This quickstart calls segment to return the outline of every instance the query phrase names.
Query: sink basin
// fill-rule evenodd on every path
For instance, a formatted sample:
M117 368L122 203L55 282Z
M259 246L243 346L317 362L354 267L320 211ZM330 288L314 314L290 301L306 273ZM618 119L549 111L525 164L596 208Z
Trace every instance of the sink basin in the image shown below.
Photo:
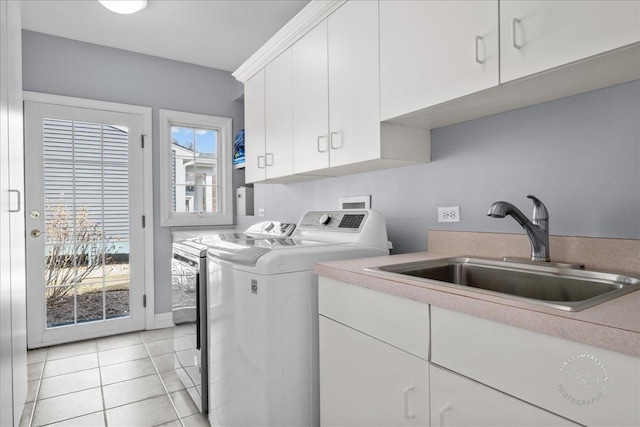
M515 300L522 300L532 303L568 311L579 311L636 290L640 288L640 279L622 275L576 269L549 263L535 263L491 260L478 258L457 257L428 261L422 261L371 268L367 270L394 276L405 276L439 282L443 285L466 289L481 293L496 295Z

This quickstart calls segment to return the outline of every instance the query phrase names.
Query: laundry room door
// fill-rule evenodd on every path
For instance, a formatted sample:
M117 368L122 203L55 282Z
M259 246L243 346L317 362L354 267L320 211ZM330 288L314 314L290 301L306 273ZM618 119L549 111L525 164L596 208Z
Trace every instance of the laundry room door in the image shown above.
M25 134L28 344L31 348L136 330L145 328L144 293L143 169L143 149L141 145L142 119L140 115L25 101Z

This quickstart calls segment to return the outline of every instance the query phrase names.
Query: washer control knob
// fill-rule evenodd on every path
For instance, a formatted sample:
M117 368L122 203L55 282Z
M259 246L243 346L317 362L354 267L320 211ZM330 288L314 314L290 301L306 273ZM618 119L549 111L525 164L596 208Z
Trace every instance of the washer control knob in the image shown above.
M321 215L318 222L322 225L327 225L331 220L331 215L327 213L325 213Z
M273 222L269 222L269 223L265 225L264 230L267 231L271 231L275 226Z

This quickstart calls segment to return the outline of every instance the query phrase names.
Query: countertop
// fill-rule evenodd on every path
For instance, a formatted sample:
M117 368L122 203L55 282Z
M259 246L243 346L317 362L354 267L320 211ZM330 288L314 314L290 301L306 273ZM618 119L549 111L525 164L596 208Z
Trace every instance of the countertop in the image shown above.
M428 304L496 321L530 330L603 348L630 355L640 357L640 291L632 292L601 304L578 312L570 312L549 308L496 296L479 294L471 291L443 286L434 281L418 280L408 277L392 278L384 274L364 270L367 268L393 264L450 257L452 255L432 252L417 253L327 262L316 264L314 270L317 275Z

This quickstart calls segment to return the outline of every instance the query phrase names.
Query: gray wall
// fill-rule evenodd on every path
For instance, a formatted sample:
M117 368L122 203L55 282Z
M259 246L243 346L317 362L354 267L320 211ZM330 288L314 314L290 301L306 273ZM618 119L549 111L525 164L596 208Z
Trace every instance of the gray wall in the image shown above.
M171 311L170 273L171 243L170 228L160 227L159 208L159 150L154 148L159 144L158 121L158 108L233 118L233 135L244 126L243 104L233 101L237 88L237 82L228 72L71 40L23 30L23 90L152 107L153 111L154 225L155 295L155 312L159 313Z
M492 219L485 215L488 205L497 200L507 200L530 215L531 205L525 194L536 194L549 207L551 234L603 237L640 238L640 80L572 97L509 112L432 131L432 163L288 185L259 184L255 186L255 207L265 209L266 217L238 217L237 221L241 228L265 218L294 222L308 209L335 209L340 196L371 194L374 208L381 210L387 220L388 232L397 253L426 250L426 230L435 229L523 233L513 219ZM157 110L162 108L230 117L234 119L234 133L243 126L243 105L232 101L237 95L237 82L227 72L25 31L23 35L23 84L25 90L153 107L153 138L156 145L158 132ZM170 230L159 226L159 217L155 214L155 245L156 313L170 311ZM460 206L462 221L454 224L436 223L437 206ZM157 149L154 153L154 212L159 212L158 164L160 155Z
M524 195L535 194L546 204L550 213L550 233L558 235L629 238L640 238L640 80L439 129L432 131L432 163L288 185L259 184L255 186L255 209L264 208L267 218L296 222L306 209L337 209L339 196L371 194L373 208L380 209L386 218L389 236L395 247L394 253L421 251L426 249L427 229L523 233L522 229L512 218L496 219L485 216L490 204L498 200L510 201L530 217L533 205ZM461 206L461 223L437 223L437 206Z

